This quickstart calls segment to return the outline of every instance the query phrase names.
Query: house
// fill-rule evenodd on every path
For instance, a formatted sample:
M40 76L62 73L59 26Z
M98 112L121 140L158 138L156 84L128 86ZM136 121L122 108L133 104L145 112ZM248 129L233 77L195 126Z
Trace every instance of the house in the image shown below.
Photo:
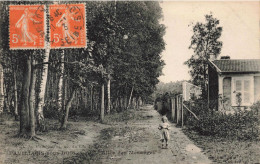
M188 101L191 100L192 97L197 98L199 98L202 92L201 93L201 88L197 86L186 81L183 81L182 84L182 93L184 101Z
M256 101L260 100L260 59L235 59L231 60L229 56L225 56L218 60L209 60L208 65L209 83L208 87L209 108L221 111L233 111L239 108L251 106Z

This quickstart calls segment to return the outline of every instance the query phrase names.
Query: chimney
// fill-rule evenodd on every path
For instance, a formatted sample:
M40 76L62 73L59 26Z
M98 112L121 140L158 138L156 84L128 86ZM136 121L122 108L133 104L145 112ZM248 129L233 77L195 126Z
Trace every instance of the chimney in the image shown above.
M210 56L209 60L212 61L216 60L216 56L214 54L210 54Z
M221 59L226 59L226 60L230 59L230 56L221 56Z

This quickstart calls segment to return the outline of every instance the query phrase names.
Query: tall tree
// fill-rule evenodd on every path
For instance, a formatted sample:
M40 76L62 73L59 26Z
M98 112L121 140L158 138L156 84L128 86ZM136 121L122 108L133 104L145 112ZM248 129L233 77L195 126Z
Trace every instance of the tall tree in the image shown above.
M192 78L192 82L196 85L197 85L201 86L202 90L202 95L205 99L207 94L208 77L208 71L207 73L208 68L207 61L210 57L210 55L214 55L216 57L220 54L222 46L222 42L218 40L221 36L222 31L222 27L219 26L219 22L220 23L218 19L214 18L212 14L208 14L210 15L205 15L206 22L205 23L197 22L193 27L193 35L191 38L191 43L188 49L192 49L194 53L184 64L189 65L187 66L191 69L190 70L189 72Z
M33 58L31 62L31 81L30 85L29 100L29 119L30 131L29 136L33 138L34 137L36 136L35 129L35 93L36 77L36 70L35 66L36 64L36 60Z
M61 111L62 115L61 124L61 129L66 129L69 115L69 111L72 105L72 103L76 96L76 94L79 89L83 89L89 86L93 80L93 77L97 77L101 74L99 68L95 67L93 62L90 58L91 45L89 45L87 49L68 49L66 55L69 60L64 60L63 65L64 63L64 69L66 73L64 75L64 82L67 82L63 86L64 90L63 94L63 110ZM68 101L65 97L65 95L68 96Z
M40 128L42 131L45 127L44 122L44 117L43 110L45 99L45 95L47 82L48 72L49 65L47 64L43 64L41 74L40 84L39 89L39 100L36 108L37 124ZM49 34L47 30L45 32L45 36L47 37L45 40L45 44L46 46L44 56L43 63L45 63L49 62L50 50L50 44L47 40ZM48 4L45 11L46 12L46 16L49 11L48 10ZM47 25L48 27L49 25L49 21L46 21Z
M20 135L24 136L24 137L28 136L28 132L31 132L28 130L31 130L30 125L30 107L29 103L30 91L31 80L32 64L32 56L33 55L29 54L26 61L23 73L24 73L23 83L22 87L23 87L22 91L20 113Z

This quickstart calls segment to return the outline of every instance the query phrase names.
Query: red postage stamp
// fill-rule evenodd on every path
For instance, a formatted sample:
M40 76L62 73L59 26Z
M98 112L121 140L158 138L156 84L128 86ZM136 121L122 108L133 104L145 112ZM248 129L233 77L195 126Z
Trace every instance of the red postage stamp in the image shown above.
M86 21L85 4L53 4L55 5L50 5L49 9L50 17L49 22L50 20L50 42L51 48L82 48L86 47Z
M44 39L45 37L45 7L42 5L10 5L9 8L9 43L10 49L41 49L45 47Z

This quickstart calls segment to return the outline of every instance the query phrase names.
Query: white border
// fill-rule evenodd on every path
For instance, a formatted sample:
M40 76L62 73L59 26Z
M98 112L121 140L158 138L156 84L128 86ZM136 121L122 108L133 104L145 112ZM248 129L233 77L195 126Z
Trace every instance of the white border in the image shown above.
M85 42L86 44L83 46L79 46L65 47L67 46L61 47L51 47L51 31L50 27L51 23L49 18L48 22L49 20L49 41L48 39L49 44L49 48L52 49L76 49L81 48L85 49L87 48L87 31L86 18L87 20L86 11L86 4L81 2L82 3L72 3L68 5L75 5L79 4L84 5L85 19L84 18L85 34ZM60 1L57 1L55 2L58 4L49 4L49 11L48 9L49 13L48 13L49 15L50 17L50 5L66 5L66 3L59 3ZM67 1L68 2L74 2L72 1ZM66 2L66 1L62 1L60 2Z
M9 17L8 16L9 21L8 26L8 38L9 38L8 40L9 50L37 50L46 49L45 37L47 33L45 32L47 32L46 25L46 14L45 9L46 11L46 5L40 4L28 4L18 5L10 4L12 5L8 5L8 11L9 9L8 13ZM44 35L43 40L44 38L44 46L42 47L28 47L22 48L24 47L20 48L11 48L10 45L10 6L43 6L44 10L44 12L43 17L44 15L43 21L44 25L43 27Z

